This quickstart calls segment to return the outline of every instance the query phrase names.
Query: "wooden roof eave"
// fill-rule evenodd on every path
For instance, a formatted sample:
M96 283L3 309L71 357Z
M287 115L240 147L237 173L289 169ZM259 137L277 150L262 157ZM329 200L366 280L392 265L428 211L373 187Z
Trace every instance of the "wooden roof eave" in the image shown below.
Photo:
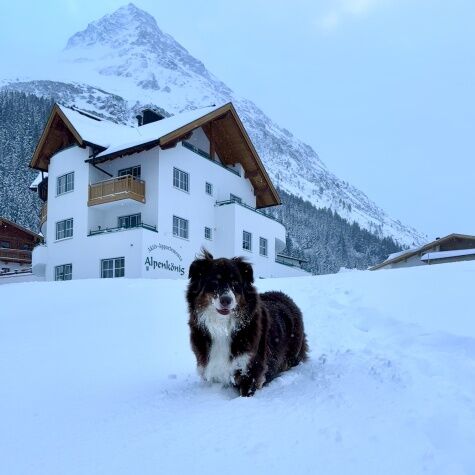
M25 227L14 222L6 218L2 217L0 217L0 224L5 223L22 231L23 232L28 234L35 238L35 239L40 240L43 238L38 234Z
M143 151L149 150L159 145L160 139L156 139L151 141L135 146L130 147L125 149L101 156L102 157L92 157L85 161L94 164L101 163L115 159L123 156L130 155Z
M238 127L240 133L256 165L255 169L251 170L245 170L245 174L249 173L247 177L250 181L255 189L261 188L264 182L267 192L270 193L270 202L266 203L257 203L257 208L268 207L282 204L280 198L253 144L232 103L227 103L221 107L187 124L160 138L160 145L163 149L170 144L178 141L189 132L210 122L225 116L230 113Z
M62 120L77 142L79 146L84 147L85 144L82 138L58 105L54 104L46 125L43 131L39 141L36 147L31 161L28 167L42 171L48 171L47 167L41 166L42 157L41 154L51 130L54 120L58 117Z

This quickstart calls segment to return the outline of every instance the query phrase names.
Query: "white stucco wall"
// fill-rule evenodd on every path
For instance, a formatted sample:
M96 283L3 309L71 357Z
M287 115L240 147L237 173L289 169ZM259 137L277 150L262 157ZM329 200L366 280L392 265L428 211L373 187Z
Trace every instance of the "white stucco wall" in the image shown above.
M256 277L303 275L304 271L275 263L275 241L285 242L285 228L280 223L236 203L216 207L216 201L230 200L230 193L239 196L245 204L254 208L256 201L250 181L209 160L178 144L175 148L164 150L158 148L103 163L98 166L116 177L120 169L141 165L141 179L145 181L146 199L145 205L128 198L110 203L91 206L87 205L89 184L109 179L107 175L85 162L89 157L89 151L78 147L66 149L52 157L49 170L48 212L46 226L46 246L40 246L33 251L33 272L50 280L54 280L55 266L69 264L73 266L73 278L100 278L100 259L125 257L125 277L186 278L189 266L204 245L215 257L245 256L254 266ZM124 230L87 236L90 231L117 227L118 216L141 213L143 223L157 227L157 232L141 228ZM74 191L56 197L56 178L71 171L75 173ZM73 237L56 241L56 222L68 218L74 219ZM189 220L189 238L184 239L173 235L173 215ZM173 187L173 167L189 173L189 192ZM252 234L252 252L242 249L242 234L244 229ZM259 237L267 238L268 256L259 256ZM207 195L205 185L206 181L213 185L213 196ZM212 229L212 240L205 239L204 226Z

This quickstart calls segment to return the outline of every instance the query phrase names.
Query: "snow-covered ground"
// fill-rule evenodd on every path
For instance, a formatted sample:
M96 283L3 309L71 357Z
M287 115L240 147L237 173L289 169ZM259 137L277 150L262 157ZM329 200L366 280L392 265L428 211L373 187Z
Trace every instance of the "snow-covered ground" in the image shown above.
M223 474L475 474L475 321L474 302L475 262L373 272L352 272L323 276L259 281L259 290L282 289L301 305L312 352L310 361L283 375L251 398L240 398L231 390L205 384L199 381L189 343L183 281L147 280L89 280L67 282L10 284L0 288L0 473L5 474Z

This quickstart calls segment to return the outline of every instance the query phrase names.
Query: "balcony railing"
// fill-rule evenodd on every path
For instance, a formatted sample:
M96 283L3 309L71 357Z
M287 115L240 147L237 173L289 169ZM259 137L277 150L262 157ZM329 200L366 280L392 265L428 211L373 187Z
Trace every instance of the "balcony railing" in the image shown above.
M186 141L182 141L182 145L186 148L199 155L204 158L205 158L227 170L238 176L241 176L238 170L232 168L223 164L220 162L213 159L210 155L210 154L202 150L190 143Z
M113 178L93 184L89 185L89 191L88 206L92 206L100 204L112 202L125 199L132 199L145 204L145 182L130 175L126 175L119 177Z
M11 262L31 263L32 257L32 252L29 250L20 250L16 249L0 248L0 260Z
M40 210L40 226L41 226L46 222L47 218L47 202L45 202L42 206Z
M263 212L244 203L235 199L229 199L231 200L220 201L216 201L215 206L223 206L232 204L236 204L247 209L279 223L282 224L278 219Z
M282 254L277 254L275 260L278 263L292 267L295 267L302 268L302 264L309 262L305 259L297 258L290 256Z
M141 223L136 226L124 227L101 228L94 230L90 230L88 236L92 236L107 233L111 233L121 231L131 230L139 228L143 228L154 232L157 232L157 228L156 226L152 226L144 223Z

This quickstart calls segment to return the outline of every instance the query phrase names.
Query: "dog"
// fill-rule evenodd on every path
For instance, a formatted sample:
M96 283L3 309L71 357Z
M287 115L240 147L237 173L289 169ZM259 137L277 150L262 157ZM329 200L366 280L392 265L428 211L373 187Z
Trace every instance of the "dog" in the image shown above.
M241 396L253 396L256 390L261 388L281 373L307 359L308 348L301 311L291 298L281 292L267 292L259 294L254 286L253 270L251 264L241 257L215 259L208 251L203 250L201 255L194 260L189 269L189 282L186 294L189 312L190 343L197 360L198 371L205 381L219 383L237 388Z

